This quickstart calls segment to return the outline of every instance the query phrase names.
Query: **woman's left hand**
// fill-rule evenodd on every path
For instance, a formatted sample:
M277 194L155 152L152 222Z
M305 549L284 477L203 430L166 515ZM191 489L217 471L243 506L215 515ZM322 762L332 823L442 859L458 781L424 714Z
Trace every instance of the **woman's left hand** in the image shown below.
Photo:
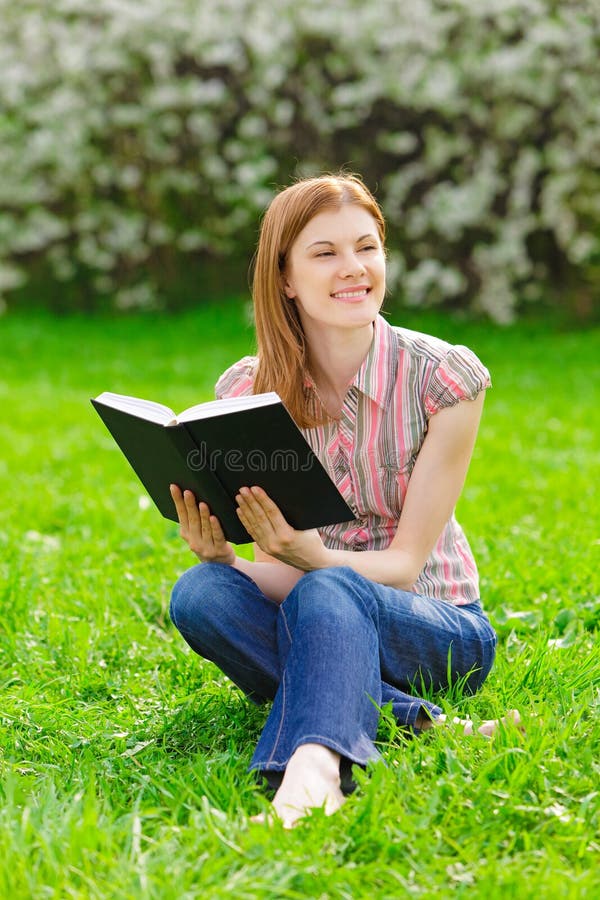
M323 566L326 550L317 529L301 531L295 529L286 521L278 507L260 487L243 487L235 498L238 503L237 512L240 520L260 549L269 555L299 569L307 571Z

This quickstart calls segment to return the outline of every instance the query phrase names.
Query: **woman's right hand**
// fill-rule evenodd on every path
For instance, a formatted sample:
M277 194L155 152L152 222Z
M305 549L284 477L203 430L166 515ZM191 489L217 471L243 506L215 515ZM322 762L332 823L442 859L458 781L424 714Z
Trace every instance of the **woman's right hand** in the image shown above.
M210 513L208 505L203 502L198 503L192 491L186 490L182 493L181 489L176 484L170 484L170 490L176 509L179 520L181 537L185 540L190 548L202 562L217 562L232 565L235 561L236 555L232 545L226 541L218 518Z

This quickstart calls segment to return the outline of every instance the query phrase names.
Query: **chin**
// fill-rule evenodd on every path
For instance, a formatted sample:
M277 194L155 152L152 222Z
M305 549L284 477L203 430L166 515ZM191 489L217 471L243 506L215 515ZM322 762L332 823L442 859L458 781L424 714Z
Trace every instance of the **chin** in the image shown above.
M336 301L337 308L343 312L350 313L354 313L358 316L366 316L371 321L378 313L383 303L369 295L360 302Z

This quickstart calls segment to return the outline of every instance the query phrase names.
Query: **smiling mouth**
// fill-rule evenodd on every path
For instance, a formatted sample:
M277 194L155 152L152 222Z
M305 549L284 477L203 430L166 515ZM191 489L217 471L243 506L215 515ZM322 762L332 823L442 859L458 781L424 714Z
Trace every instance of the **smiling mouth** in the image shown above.
M361 289L350 291L351 290L337 292L330 295L335 299L354 299L361 298L367 296L371 289L372 288L361 288Z

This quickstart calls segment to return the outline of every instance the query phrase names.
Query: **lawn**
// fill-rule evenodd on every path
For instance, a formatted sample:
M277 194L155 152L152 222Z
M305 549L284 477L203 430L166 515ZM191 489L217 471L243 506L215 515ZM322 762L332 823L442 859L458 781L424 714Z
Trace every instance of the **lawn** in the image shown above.
M171 524L146 503L143 491L88 402L104 389L163 401L177 410L211 397L215 379L230 362L253 350L247 308L235 302L174 317L150 315L122 319L9 315L0 320L2 432L0 538L0 676L2 684L0 748L0 897L13 898L339 898L464 897L572 898L600 896L599 698L600 550L599 460L600 330L559 331L548 322L505 328L413 313L403 323L473 347L489 367L493 378L473 463L458 511L479 562L483 601L500 636L497 665L479 696L437 698L449 712L488 718L511 706L520 708L528 731L524 736L507 729L490 742L441 730L410 742L383 716L379 739L386 762L358 775L359 789L332 819L317 812L292 832L248 824L248 816L264 809L269 798L246 769L267 710L252 705L214 668L189 652L167 619L170 587L180 572L195 561Z

